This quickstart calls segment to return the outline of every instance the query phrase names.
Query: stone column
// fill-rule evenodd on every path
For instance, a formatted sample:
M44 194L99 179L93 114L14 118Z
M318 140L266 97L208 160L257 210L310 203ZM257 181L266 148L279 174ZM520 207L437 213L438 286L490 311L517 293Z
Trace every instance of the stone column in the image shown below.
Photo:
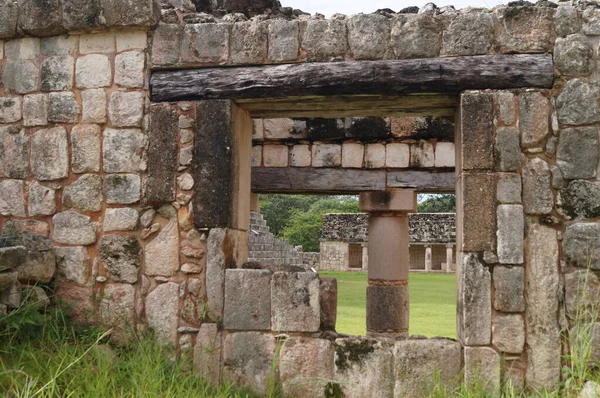
M432 269L432 247L430 246L426 246L425 249L425 271L431 271Z
M447 245L446 248L446 265L444 270L443 271L448 273L453 271L453 245Z
M368 253L368 244L364 243L362 245L362 269L364 270L368 270L368 260L369 262Z
M416 211L416 192L407 190L365 192L360 194L360 205L361 211L369 212L369 241L368 245L369 261L368 273L369 283L367 290L367 335L372 336L382 336L396 338L404 338L408 337L409 303L408 284L409 262L409 238L408 213Z

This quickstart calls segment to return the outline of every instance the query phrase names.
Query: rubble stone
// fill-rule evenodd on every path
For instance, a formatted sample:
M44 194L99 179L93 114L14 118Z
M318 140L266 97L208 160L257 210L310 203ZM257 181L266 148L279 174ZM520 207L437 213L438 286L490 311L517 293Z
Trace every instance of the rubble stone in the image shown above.
M557 160L556 162L564 179L590 178L595 177L599 154L598 147L598 131L597 127L579 127L575 128L561 129L556 156Z
M89 211L93 212L100 211L102 208L103 199L102 190L102 176L91 174L83 174L79 179L68 186L65 187L62 200L63 206L67 208L74 208L83 211Z
M70 210L55 214L52 219L54 227L52 237L53 240L59 243L65 244L86 246L92 244L96 241L96 227L90 218L73 210Z
M113 175L115 174L105 176L104 190L107 203L112 204L130 204L138 202L141 197L141 183L139 175L131 174Z
M559 192L557 203L557 211L568 218L595 218L600 216L600 183L583 180L573 180Z
M554 63L559 72L564 75L588 75L592 69L593 53L593 49L585 42L585 36L579 35L571 35L563 39L559 37L556 41L554 52Z
M98 251L108 276L112 281L116 282L135 283L138 279L138 272L141 265L142 248L137 239L131 236L111 235L105 235L98 241Z
M4 63L2 73L2 79L6 93L10 93L27 94L38 90L40 81L39 74L40 65L38 60L9 60Z
M179 270L179 237L176 220L173 220L168 223L153 240L146 244L145 253L145 274L152 275L171 276Z
M521 165L520 135L518 129L513 127L501 127L496 130L496 135L495 139L494 150L496 157L496 166L499 171L515 171L519 169Z
M0 182L0 214L4 216L10 216L25 217L24 185L23 180L4 180Z

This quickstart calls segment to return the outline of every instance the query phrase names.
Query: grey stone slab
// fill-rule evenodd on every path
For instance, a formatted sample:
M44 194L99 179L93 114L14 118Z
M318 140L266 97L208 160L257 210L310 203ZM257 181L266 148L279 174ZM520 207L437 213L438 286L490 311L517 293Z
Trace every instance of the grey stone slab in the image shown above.
M568 179L585 179L595 177L599 154L598 145L598 127L578 127L576 128L569 128L561 130L560 133L556 157L556 162L562 173L563 178Z
M497 239L497 255L500 264L523 264L524 228L524 219L523 206L519 205L499 205L497 209L497 220L498 224Z
M593 269L600 269L600 223L596 222L592 223L582 223L578 222L567 226L564 234L563 245L563 249L566 256L574 265L583 268L591 267Z
M271 273L265 270L228 269L225 274L224 328L231 330L271 330L271 291L270 287L271 279Z
M175 175L177 167L177 115L176 110L167 104L156 104L149 107L150 117L150 128L148 134L148 173L145 200L151 203L157 203L173 201L175 198Z
M310 272L275 272L272 277L271 284L271 326L273 331L297 331L314 332L319 329L320 321L319 292L319 280L317 274Z
M524 286L524 269L521 267L514 267L496 266L493 270L494 302L494 308L499 311L506 312L521 312L525 310Z
M469 253L463 256L462 274L461 276L463 283L458 300L461 311L459 318L459 328L461 339L466 345L473 346L490 344L491 340L491 278L489 270L481 263L476 254Z
M554 199L551 187L552 174L549 166L547 162L540 158L534 158L529 160L522 170L522 174L523 188L522 192L523 198L523 204L526 214L549 214L552 210L554 203Z

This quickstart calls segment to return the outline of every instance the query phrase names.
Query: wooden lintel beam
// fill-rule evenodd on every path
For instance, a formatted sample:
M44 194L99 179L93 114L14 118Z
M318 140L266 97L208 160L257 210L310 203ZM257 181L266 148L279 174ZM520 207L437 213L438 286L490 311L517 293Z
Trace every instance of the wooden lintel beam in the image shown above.
M455 93L470 89L504 89L528 87L535 88L551 88L553 81L553 63L551 54L497 54L492 55L449 57L422 59L308 63L258 66L218 67L177 70L159 70L153 72L150 81L151 99L156 102L169 101L220 99L280 98L294 96L377 95L388 95L395 96L413 93Z

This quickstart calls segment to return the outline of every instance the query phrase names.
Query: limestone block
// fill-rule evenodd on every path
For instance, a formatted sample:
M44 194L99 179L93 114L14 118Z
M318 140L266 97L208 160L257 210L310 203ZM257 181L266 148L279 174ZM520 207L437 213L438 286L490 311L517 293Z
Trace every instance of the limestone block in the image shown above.
M96 226L90 218L73 210L67 210L53 216L52 221L54 226L53 231L52 238L55 242L72 245L81 245L85 246L93 244L96 240Z
M268 59L273 62L279 62L292 61L298 59L299 47L299 22L294 20L289 21L282 19L273 19L269 21L268 30Z
M463 226L462 230L463 238L462 242L463 251L491 251L495 250L496 231L496 215L495 217L496 206L495 199L492 193L496 191L495 175L491 174L477 173L479 174L463 174L461 178L461 186L463 201L463 205L462 209L466 212L463 218Z
M568 5L560 5L556 10L554 21L555 28L557 36L562 37L579 32L580 31L582 22L579 13L575 7Z
M424 14L400 14L391 21L391 42L396 59L426 58L437 57L440 53L442 41L441 26L433 16Z
M499 91L494 94L494 98L499 115L500 119L504 125L509 126L514 124L516 120L516 109L515 96L513 93L506 91Z
M515 267L495 266L493 272L494 298L494 308L499 311L506 312L521 312L525 310L524 287L524 269L521 267Z
M40 65L38 60L12 60L8 59L4 64L2 72L2 80L6 93L13 93L24 94L33 92L39 89L40 80L39 76L40 72Z
M587 269L583 270L579 269L569 273L565 274L565 284L564 282L566 315L572 320L576 320L577 316L579 322L586 320L586 312L591 310L593 314L593 306L595 306L600 298L600 284L597 277L593 272L589 272Z
M19 0L19 7L20 11L19 16L19 27L28 34L35 36L52 36L57 35L63 32L62 21L61 4L60 0L52 0L41 2L34 0Z
M311 159L312 157L309 145L301 145L294 145L290 148L289 159L289 165L293 167L309 167L311 164Z
M343 392L345 397L349 398L370 397L377 398L392 397L394 386L392 382L393 378L393 368L394 360L391 347L380 341L370 339L350 338L338 338L335 342L335 356L334 381Z
M112 79L112 71L110 61L106 55L96 54L90 54L78 58L76 62L76 86L81 89L107 87L111 85Z
M567 226L565 231L563 243L563 249L566 256L574 265L584 268L590 267L596 270L600 269L600 223L575 223Z
M101 6L99 0L63 0L62 20L64 28L68 31L83 30L102 27L104 21L102 14Z
M154 35L152 41L152 63L155 65L169 65L176 64L179 59L179 50L181 46L182 32L181 26L177 24L160 24L154 32Z
M346 53L347 47L347 30L345 21L341 20L324 20L310 19L307 24L302 39L302 47L307 53L308 60L318 60L327 61L333 58L342 57Z
M312 148L312 163L313 167L337 167L341 165L342 156L341 151L341 145L333 144L314 144Z
M32 135L31 144L31 166L32 172L36 179L41 181L56 180L66 178L68 174L68 148L67 133L64 127L56 127L52 128L39 130Z
M50 235L50 229L48 223L40 221L34 220L7 220L4 224L6 228L11 228L17 231L24 232L28 232L33 234L42 236L47 237Z
M489 347L464 347L465 364L464 379L466 385L479 385L491 396L499 396L500 392L501 374L501 364L499 354L493 349Z
M140 51L131 51L119 54L115 58L115 83L120 86L130 88L142 88L144 85L145 54Z
M141 126L143 116L144 104L144 92L113 92L110 98L108 111L109 113L109 117L113 125L117 127L134 127Z
M104 89L91 89L81 91L82 104L83 108L83 123L106 123L106 94Z
M363 164L364 153L365 151L364 145L360 143L348 142L344 142L342 145L342 167L347 168L361 168Z
M98 172L100 168L100 142L101 130L99 126L95 125L75 125L71 131L71 168L74 173Z
M573 125L580 124L588 124L600 121L600 110L598 106L599 95L597 86L586 79L577 78L568 80L563 89L556 99L556 106L558 110L558 121L562 124L569 124Z
M33 59L37 58L40 54L40 38L34 38L30 37L28 38L23 38L7 41L5 45L6 49L6 57L11 60L24 59Z
M22 114L21 109L21 105L22 101L20 96L13 97L0 97L0 123L12 123L21 120Z
M103 14L106 20L106 24L110 26L152 26L157 22L158 16L158 12L152 0L101 0Z
M29 187L28 198L28 212L29 216L52 215L56 213L56 190L44 186L34 181Z
M292 337L285 341L281 348L279 359L279 368L280 380L282 384L282 390L286 397L318 397L323 396L326 384L333 378L334 356L334 350L333 345L329 340L314 338Z
M108 277L113 281L117 282L134 283L138 280L138 272L141 265L142 248L137 239L131 236L113 235L105 235L99 240L98 247L98 251Z
M152 275L171 276L177 272L179 268L179 235L176 221L172 220L165 226L153 240L146 244L145 253L145 271L147 275Z
M260 167L262 164L262 146L258 145L252 147L251 162L251 166L254 167Z
M252 332L239 332L226 335L223 352L223 378L238 386L249 388L260 394L264 394L267 390L275 348L275 340L274 336L268 333Z
M28 127L39 126L44 126L48 124L48 116L49 100L47 94L32 94L24 96L23 102L23 124Z
M223 64L228 61L229 53L230 29L230 24L205 23L203 24L189 24L184 26L182 50L181 58L183 62L194 62L210 64ZM168 32L172 35L175 32Z
M276 119L263 119L264 133L264 138L272 140L280 140L292 138L306 138L306 123L302 123L302 121L297 121L292 119L282 118Z
M414 397L423 396L434 387L436 383L442 383L450 387L458 385L462 367L462 349L460 343L454 341L442 339L424 339L422 340L406 340L396 342L394 346L395 376L395 382L394 397ZM431 378L435 375L435 383Z
M434 150L432 143L424 140L421 140L411 146L411 167L419 167L421 168L434 167L435 163L435 159Z
M245 22L234 23L231 28L231 62L238 64L259 64L265 61L267 57L267 51L268 23L261 21L243 21Z
M222 348L221 333L218 329L217 324L211 323L203 323L201 326L196 338L196 344L194 348L194 356L193 365L195 374L204 379L214 384L218 385L221 367L220 360Z
M175 344L177 337L177 333L179 313L179 284L171 282L167 282L159 285L152 291L146 297L145 313L148 324L154 331L157 337L159 344Z
M4 180L0 182L0 214L4 216L12 216L25 217L24 185L24 182L20 180Z
M271 330L271 292L270 288L271 278L271 273L267 270L228 269L225 276L224 328L230 330Z
M526 214L549 214L552 210L554 202L551 186L551 181L552 177L550 169L547 163L543 160L539 158L534 158L529 160L523 169L522 174L523 189L522 190L524 210Z
M500 8L495 12L499 22L499 28L496 34L496 41L500 47L500 52L507 53L548 52L552 50L555 38L553 22L555 12L553 8L539 7L507 7Z
M76 123L79 115L80 109L75 96L73 92L53 92L49 94L48 121L56 123Z
M219 228L214 228L209 231L207 242L206 282L207 290L208 307L211 312L211 316L222 317L223 313L224 297L225 269L225 249L224 245L227 235L227 229Z
M554 51L554 62L556 67L561 74L566 76L575 75L587 75L592 71L593 52L592 48L587 44L583 35L571 35L565 38L557 38Z
M138 202L141 197L141 183L139 175L133 174L124 174L120 175L108 175L105 177L104 190L107 203L112 204L130 204Z
M475 169L479 170L492 169L494 164L493 147L494 142L493 135L489 133L493 128L493 95L489 93L468 92L461 95L461 118L460 123L461 133L460 140L457 144L461 146L460 154L464 170L471 170Z
M584 10L582 14L582 18L583 22L582 26L582 30L584 34L592 36L596 35L600 35L600 26L599 19L600 15L599 15L598 11L590 7Z
M598 127L579 127L577 128L570 128L561 130L558 145L556 157L557 159L556 163L565 179L575 179L580 178L585 179L595 177L599 154L598 147Z
M435 149L435 167L455 167L455 148L454 143L450 142L437 142ZM391 144L387 144L387 149L389 152Z
M496 169L500 171L517 171L521 165L521 158L520 137L519 130L514 127L501 127L496 129L496 134L494 146Z
M519 95L520 126L521 128L521 142L524 148L534 146L544 139L545 139L549 132L550 110L550 104L548 99L538 92L524 92Z
M68 55L64 55L60 56L54 56L46 58L42 61L41 72L41 91L52 91L71 90L73 86L74 66L74 60L72 56Z
M496 190L496 198L498 202L503 204L510 203L521 203L521 178L519 174L515 173L498 173L497 185Z
M499 205L497 209L497 220L498 224L497 239L497 255L500 264L523 264L524 224L524 219L523 206L510 204Z
M488 345L491 341L491 278L489 270L481 263L476 254L464 254L462 271L463 285L459 294L459 303L462 303L462 313L459 320L461 322L460 326L461 338L466 345Z
M320 320L319 293L319 280L317 274L310 272L277 272L273 274L271 285L271 326L273 331L302 331L313 332L319 330Z
M488 54L493 42L494 30L494 23L492 15L488 13L478 12L471 12L473 13L460 14L455 17L444 31L443 38L443 53L450 55L479 55Z
M132 231L136 229L138 224L139 214L137 210L132 208L113 208L109 209L106 209L103 224L103 232L116 231Z
M383 59L387 57L390 51L390 34L391 28L389 19L382 15L376 14L355 14L349 18L347 24L349 49L352 57L357 60L368 59Z
M111 32L106 33L86 34L80 36L79 45L79 54L104 53L111 53L115 52L115 34Z
M61 55L75 54L78 48L79 36L74 35L72 36L57 36L42 38L41 41L41 54L46 56Z
M525 329L524 320L521 315L513 314L509 315L501 314L497 314L493 317L492 324L492 343L499 351L507 353L519 354L523 351L525 342Z
M134 30L130 31L124 31L115 33L116 43L116 51L121 52L129 50L144 50L147 48L148 34L143 30Z
M0 39L9 38L15 36L18 19L19 10L17 2L7 1L3 1L0 5Z
M86 248L82 246L68 247L61 247L55 246L54 249L57 260L58 270L58 276L81 285L85 285L88 281L90 274L90 265L91 261L88 255Z
M104 296L100 303L99 309L100 313L100 319L103 326L114 328L112 338L117 338L117 341L128 341L135 326L135 287L128 284L109 284L104 287Z
M0 144L4 150L0 152L0 177L20 178L23 179L27 177L29 173L29 137L24 130L16 126L0 127Z
M84 174L77 180L64 188L63 196L62 199L63 207L68 208L74 208L83 211L97 212L101 210L103 201L102 186L102 177L94 174Z
M267 167L288 167L288 147L285 145L264 145L263 148L263 154L262 154L264 166Z
M386 145L379 143L375 143L371 144L365 144L365 168L381 168L385 167L386 155Z
M137 172L145 169L144 150L147 145L147 138L139 129L107 129L104 130L103 147L103 168L105 172L113 173L120 172Z
M557 239L557 231L549 227L532 223L528 227L526 251L525 282L527 287L526 306L526 327L528 350L527 385L534 388L554 388L560 380L561 368L561 349L560 330L557 318L559 307L560 280L559 273L559 251Z
M367 332L394 331L406 335L408 331L409 298L407 286L367 286Z
M557 202L557 208L558 212L568 218L595 218L600 216L600 206L598 206L600 199L600 183L583 180L573 180L560 191Z

